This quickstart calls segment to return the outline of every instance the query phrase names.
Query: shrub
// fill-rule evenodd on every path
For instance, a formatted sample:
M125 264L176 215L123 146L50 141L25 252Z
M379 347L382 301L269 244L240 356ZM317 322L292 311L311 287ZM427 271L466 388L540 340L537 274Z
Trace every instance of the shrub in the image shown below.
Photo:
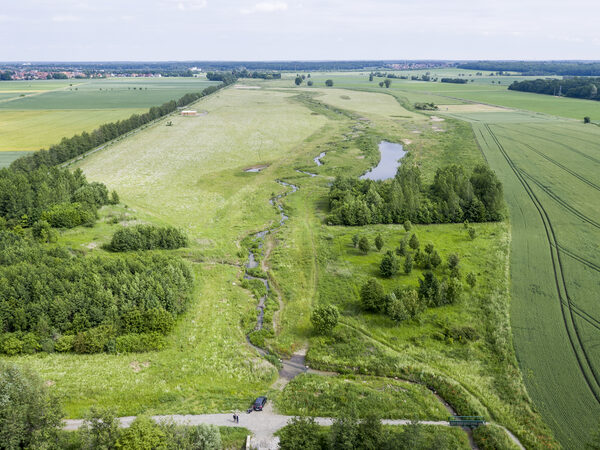
M80 225L93 225L97 217L97 213L95 207L91 205L85 205L76 201L75 203L63 203L57 204L41 214L41 219L45 221L55 228L73 228Z
M110 243L108 245L108 249L116 252L120 252L138 250L166 249L177 249L188 245L188 239L184 232L174 227L159 227L152 225L135 225L137 226L121 228L114 233Z
M89 449L114 449L119 435L119 421L114 410L106 408L100 409L96 407L92 407L85 417L83 424L79 430L84 448Z
M354 234L352 237L352 243L355 248L357 248L360 240L360 236L358 234Z
M324 448L325 440L320 426L316 423L314 418L310 417L293 417L288 423L279 433L280 440L279 445L279 450L295 450L299 449L310 450L319 450Z
M403 301L399 299L392 293L388 302L387 307L387 313L390 318L396 322L400 322L405 320L409 318L409 314Z
M160 350L166 347L165 337L157 333L141 333L139 334L127 334L116 337L114 351L118 353L139 352L144 352L154 350Z
M56 442L61 423L62 414L58 399L49 393L42 380L28 369L12 364L0 361L0 446L5 449L34 448L49 448L49 443Z
M144 416L138 416L133 422L129 428L122 430L118 439L115 445L116 449L137 450L167 450L168 446L167 434L162 428L149 418Z
M399 262L397 258L393 252L389 251L383 256L380 266L380 271L382 276L386 278L390 278L398 273L399 269Z
M409 247L414 250L418 249L420 245L419 242L418 237L415 235L417 234L413 234L410 239L409 242Z
M412 224L410 220L406 220L403 225L404 228L406 232L409 232L411 230L412 226Z
M21 353L23 349L23 342L15 336L11 334L4 334L2 341L2 352L9 356L13 356Z
M477 281L476 276L473 272L469 272L466 277L466 281L468 285L472 288L474 288L476 284Z
M473 430L473 439L480 450L497 450L499 449L514 450L519 449L508 437L504 431L498 427L493 425L487 425L483 426L479 426Z
M54 349L58 352L68 352L72 350L74 345L75 337L74 335L63 335L58 338L55 343Z
M325 81L325 85L328 87L332 87L334 83L333 84L333 80L329 79Z
M383 238L382 238L381 234L378 234L375 239L375 245L378 251L379 251L383 248L384 244Z
M382 286L375 278L371 278L363 285L361 289L360 294L361 301L363 308L369 311L377 311L381 310L385 294Z
M413 265L413 259L411 255L409 254L407 254L405 259L403 267L405 274L409 275L412 271Z
M370 245L369 241L367 237L363 236L359 241L359 248L362 253L367 254L370 250Z
M327 305L318 307L314 310L311 316L311 321L316 332L323 335L330 334L337 324L339 319L339 312L337 308L333 305Z

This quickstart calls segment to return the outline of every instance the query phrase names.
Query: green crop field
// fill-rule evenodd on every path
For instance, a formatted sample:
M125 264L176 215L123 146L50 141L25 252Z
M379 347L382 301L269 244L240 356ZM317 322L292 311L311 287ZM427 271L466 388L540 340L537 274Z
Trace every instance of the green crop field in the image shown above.
M19 81L1 82L0 87L0 152L29 151L46 148L62 139L84 131L91 131L101 124L126 118L135 113L145 112L149 108L180 97L189 92L197 92L214 83L201 78L165 78L159 79L131 78L113 79L42 81Z
M476 137L488 161L502 179L511 215L512 238L511 255L512 300L511 315L516 350L530 395L561 442L568 448L579 447L600 414L599 387L600 354L598 350L600 309L596 300L599 284L600 205L598 201L600 164L600 131L597 127L551 116L515 111L500 112L454 113L449 114L472 122ZM564 116L573 116L571 105L580 104L600 110L600 105L579 100L558 99L537 95L555 102L554 109L546 112L561 113L560 104L564 100Z

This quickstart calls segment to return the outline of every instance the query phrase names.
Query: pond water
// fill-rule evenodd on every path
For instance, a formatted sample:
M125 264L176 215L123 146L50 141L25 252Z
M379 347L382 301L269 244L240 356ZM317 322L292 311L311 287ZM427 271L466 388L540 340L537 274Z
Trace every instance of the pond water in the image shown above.
M392 178L396 175L397 169L401 164L400 160L405 156L407 152L403 150L403 146L401 144L393 143L385 141L381 141L378 146L381 154L381 158L379 164L360 177L360 179L381 180Z

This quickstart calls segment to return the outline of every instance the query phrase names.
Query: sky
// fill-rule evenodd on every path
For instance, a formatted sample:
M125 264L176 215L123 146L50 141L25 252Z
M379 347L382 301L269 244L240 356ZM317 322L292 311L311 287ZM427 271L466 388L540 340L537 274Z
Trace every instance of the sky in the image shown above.
M246 61L267 60L489 59L575 59L600 60L600 0L497 0L226 0L0 0L0 61L97 61L236 60Z

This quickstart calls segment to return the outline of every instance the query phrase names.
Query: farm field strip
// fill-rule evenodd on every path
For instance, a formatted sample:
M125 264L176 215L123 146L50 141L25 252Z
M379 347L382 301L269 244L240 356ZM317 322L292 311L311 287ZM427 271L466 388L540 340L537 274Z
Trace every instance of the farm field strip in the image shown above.
M580 402L587 404L588 411L598 410L598 403L591 406L585 396L596 399L597 403L600 383L597 368L597 357L591 349L589 337L590 329L597 330L600 323L597 318L598 314L597 308L584 297L586 306L581 305L573 299L571 289L578 286L572 286L572 276L577 276L580 272L567 271L570 265L564 261L564 257L570 258L575 262L585 264L593 269L598 266L592 261L579 255L577 251L567 250L557 234L569 231L561 221L557 229L550 216L560 213L560 209L569 213L577 212L558 195L550 196L551 191L547 186L547 181L540 183L536 178L546 171L538 171L535 178L523 169L521 165L533 166L535 160L523 159L523 153L532 150L520 145L514 146L516 137L520 128L511 129L507 124L485 123L473 123L474 132L490 158L492 152L498 151L523 189L523 195L527 194L532 206L534 206L544 228L543 233L547 242L547 247L545 251L550 251L550 256L548 260L551 264L555 291L554 296L559 298L561 319L565 330L564 334L568 340L576 361L574 361L588 390L588 395L580 389L572 391L573 396ZM558 419L559 410L557 406L546 403L547 391L540 395L540 390L545 390L539 383L529 379L528 385L538 405L545 412L545 416L548 421L558 433L563 443L568 442L572 443L575 436L581 436L581 424L577 424L576 414L575 410L580 410L581 405L574 406L570 400L569 412L564 418ZM532 344L522 341L524 335L529 335L529 331L522 329L520 325L532 311L524 312L530 307L518 302L524 302L525 298L520 299L518 294L524 286L518 285L513 289L517 304L513 309L513 314L512 318L518 356L521 363L525 363L524 373L527 374L527 367L538 367L549 355L543 357L536 362L532 360L531 354L526 353ZM556 156L552 153L547 159L540 155L539 150L531 153L538 156L562 173L573 175L561 164L556 164ZM514 216L515 208L522 200L513 197L510 189L508 204L512 203L513 219L517 219L520 215ZM501 141L505 139L511 147L511 152L518 156L519 162L515 162ZM555 347L557 353L553 355L555 361L561 360L561 365L568 365L568 358L557 356L562 353ZM593 181L590 185L584 177L575 177L577 181L584 183L586 188L596 191ZM492 165L496 170L503 171L498 165L497 158L492 158ZM556 392L556 383L551 390L561 398L566 393ZM576 386L576 378L571 375L571 390ZM553 313L541 311L537 313L546 314L545 320L549 319ZM501 130L501 135L497 137L492 128ZM596 220L591 220L587 223L595 228ZM526 232L522 230L524 234L519 238L528 240ZM518 309L525 316L514 316ZM579 434L567 426L580 429ZM522 210L528 206L524 204L517 207ZM511 261L515 262L515 254L513 250ZM539 195L548 195L548 200L543 199ZM555 202L556 208L546 201ZM522 283L518 277L513 282ZM529 294L537 296L542 293ZM578 219L586 219L584 215ZM534 224L527 222L529 227ZM532 240L528 245L534 245ZM543 376L542 372L537 374L539 376ZM552 212L547 209L550 205ZM518 153L515 149L522 149ZM563 333L557 333L557 337ZM543 351L538 355L544 355ZM548 366L548 370L554 370ZM572 187L570 183L566 186Z

